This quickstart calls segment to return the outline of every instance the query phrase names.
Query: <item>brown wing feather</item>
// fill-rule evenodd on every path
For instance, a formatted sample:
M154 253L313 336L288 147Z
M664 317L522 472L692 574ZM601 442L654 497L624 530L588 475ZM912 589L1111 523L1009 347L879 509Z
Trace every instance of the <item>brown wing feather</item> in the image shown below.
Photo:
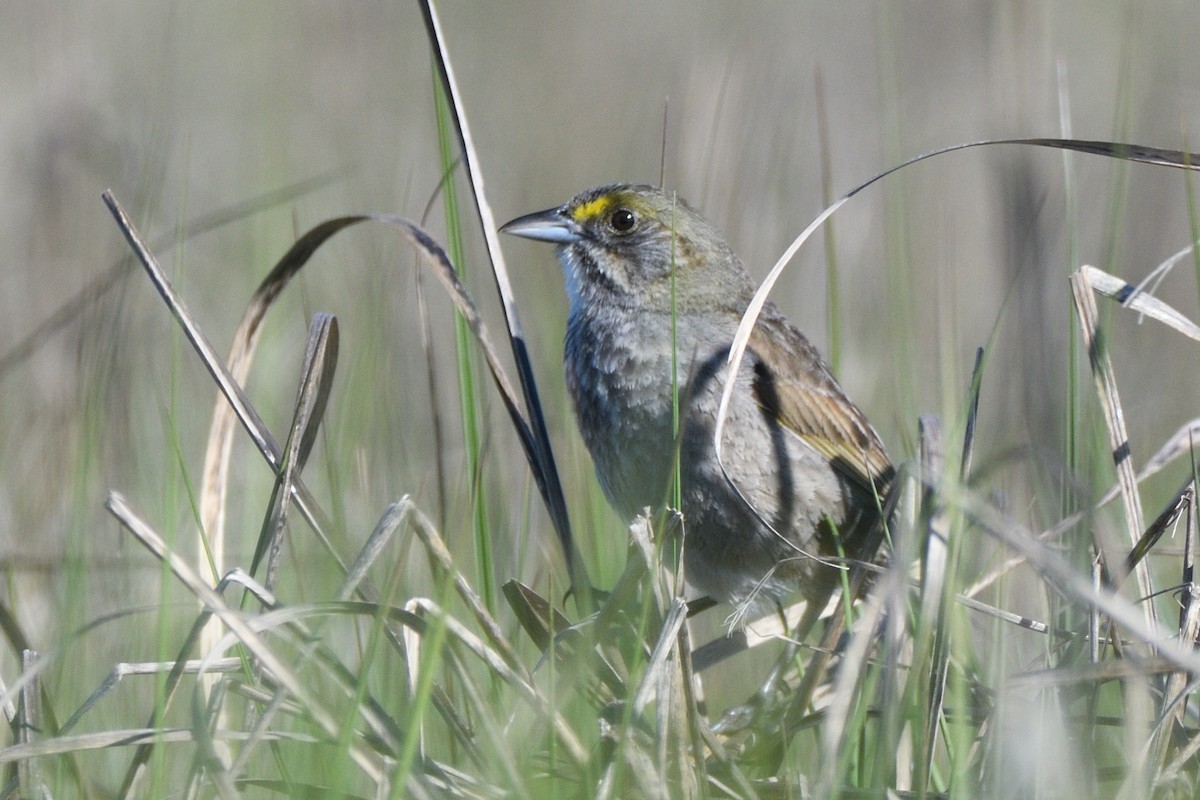
M749 348L756 357L756 389L760 403L774 414L779 422L827 458L848 477L868 491L882 491L893 475L894 471L879 436L864 415L843 392L814 346L774 308L766 306L750 337Z

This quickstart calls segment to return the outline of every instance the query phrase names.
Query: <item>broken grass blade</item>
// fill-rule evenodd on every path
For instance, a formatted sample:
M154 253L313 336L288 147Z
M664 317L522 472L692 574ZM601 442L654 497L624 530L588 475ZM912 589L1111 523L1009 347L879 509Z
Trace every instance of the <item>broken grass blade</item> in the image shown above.
M281 550L283 530L287 522L289 503L282 501L291 495L297 478L302 471L312 447L324 413L337 364L338 330L336 319L331 315L320 313L315 315L311 324L297 392L297 399L284 452L283 467L273 487L267 514L250 567L250 573L254 575L265 553L270 553L264 584L270 590L275 582Z
M116 664L101 684L80 706L62 726L58 733L64 734L70 731L105 695L119 684L124 678L169 673L179 670L181 674L198 674L202 662L196 658L180 662L121 662ZM207 670L214 672L234 672L241 669L243 663L238 658L227 658L208 665Z
M1124 306L1167 325L1182 334L1194 340L1200 341L1200 327L1165 302L1125 281L1093 266L1084 265L1080 268L1087 276L1089 282L1094 290L1119 302Z

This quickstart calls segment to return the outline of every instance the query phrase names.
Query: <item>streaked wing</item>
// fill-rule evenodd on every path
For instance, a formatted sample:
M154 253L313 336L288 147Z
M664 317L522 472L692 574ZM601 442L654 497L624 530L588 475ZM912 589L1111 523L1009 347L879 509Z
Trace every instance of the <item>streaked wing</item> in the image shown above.
M749 349L755 356L755 391L760 404L775 415L779 422L828 459L849 478L868 491L882 491L893 475L894 471L879 436L864 415L844 394L814 346L775 309L768 304L749 338Z

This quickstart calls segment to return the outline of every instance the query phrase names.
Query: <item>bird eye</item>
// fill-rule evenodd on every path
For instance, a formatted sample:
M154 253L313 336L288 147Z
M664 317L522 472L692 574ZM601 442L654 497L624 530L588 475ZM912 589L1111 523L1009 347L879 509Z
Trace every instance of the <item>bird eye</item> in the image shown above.
M626 208L618 208L612 214L610 218L610 225L617 233L627 233L633 230L637 221L636 217L633 212Z

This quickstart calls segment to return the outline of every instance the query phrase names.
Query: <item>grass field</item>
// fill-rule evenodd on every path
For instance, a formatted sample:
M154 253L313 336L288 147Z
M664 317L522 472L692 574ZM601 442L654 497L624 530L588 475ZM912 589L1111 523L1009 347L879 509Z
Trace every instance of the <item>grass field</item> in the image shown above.
M728 608L700 614L687 629L671 566L654 547L670 517L630 529L605 504L571 417L560 368L566 301L550 250L512 239L502 246L578 555L600 594L572 593L556 526L479 344L437 274L442 250L477 307L503 372L518 376L454 120L418 4L20 3L6 6L0 26L0 243L0 700L11 726L0 748L3 796L694 797L1193 797L1200 788L1200 716L1190 690L1200 670L1191 564L1196 523L1190 429L1198 427L1200 262L1188 249L1199 228L1191 172L1078 152L1012 144L966 149L910 165L858 194L799 251L771 295L822 349L913 481L896 523L896 566L851 613L844 664L823 672L815 634L763 685L784 648L774 640L694 674L687 651L725 638ZM591 3L445 3L436 7L490 210L499 223L607 181L666 183L718 225L759 280L801 230L844 192L917 154L974 141L1053 136L1196 151L1199 10L1189 4ZM227 476L205 475L217 386L100 198L107 188L143 237L195 324L223 361L256 288L298 239L326 220L359 213L398 214L425 229L436 246L415 247L394 220L366 221L329 235L266 312L243 384L277 462L299 467L295 502L240 424L231 424ZM1129 290L1178 254L1172 269L1129 304ZM921 456L940 429L944 467L921 467ZM281 536L248 578L263 530Z

